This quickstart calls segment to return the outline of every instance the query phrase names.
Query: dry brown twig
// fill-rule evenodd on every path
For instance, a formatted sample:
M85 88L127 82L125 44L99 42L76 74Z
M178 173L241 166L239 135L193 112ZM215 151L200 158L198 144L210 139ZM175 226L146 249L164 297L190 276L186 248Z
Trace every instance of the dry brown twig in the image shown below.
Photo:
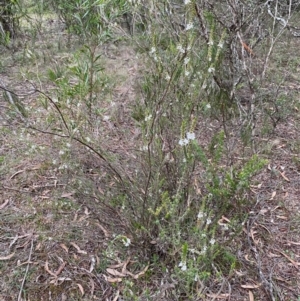
M18 297L18 301L22 301L22 297L21 299L22 293L26 279L28 273L30 262L31 264L31 259L33 248L33 237L31 240L31 246L29 256L27 262L28 262L25 273L23 279L20 289Z

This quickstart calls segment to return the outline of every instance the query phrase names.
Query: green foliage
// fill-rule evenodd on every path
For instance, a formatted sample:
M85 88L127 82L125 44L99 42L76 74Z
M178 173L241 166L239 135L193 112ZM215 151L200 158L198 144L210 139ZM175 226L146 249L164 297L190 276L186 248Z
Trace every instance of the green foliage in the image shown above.
M88 40L91 38L101 39L102 42L109 39L111 35L111 25L119 19L124 13L127 10L126 1L119 0L115 1L107 0L74 0L70 1L56 0L50 0L51 3L54 9L64 21L70 33L73 33L79 36L84 40Z

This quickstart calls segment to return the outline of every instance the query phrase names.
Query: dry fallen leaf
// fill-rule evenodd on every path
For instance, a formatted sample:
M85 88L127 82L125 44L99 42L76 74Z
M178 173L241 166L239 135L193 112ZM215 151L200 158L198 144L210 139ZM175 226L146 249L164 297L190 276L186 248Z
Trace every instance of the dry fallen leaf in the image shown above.
M279 172L282 177L288 182L290 182L290 180L285 176L285 172Z
M277 215L276 217L279 219L285 220L289 219L285 216Z
M218 299L226 299L231 295L229 294L206 294L209 298Z
M122 270L122 273L125 274L126 274L127 270L127 266L129 263L131 259L130 256L124 263Z
M101 229L107 239L109 237L109 233L108 232L100 223L96 223L97 227L98 225L100 229Z
M48 262L47 260L45 263L45 267L44 265L46 271L51 275L55 277L56 279L57 277L57 275L49 269Z
M299 270L300 263L297 262L292 259L287 255L283 252L279 250L275 250L281 254L286 258L293 264L295 268Z
M58 276L62 271L66 265L66 262L63 262L55 273L56 276Z
M16 172L10 177L10 181L12 179L19 174L23 172L25 172L25 170L20 170Z
M0 257L0 260L8 260L12 258L15 254L16 253L12 253L12 254L6 256Z
M246 285L241 285L242 288L249 289L255 289L260 287L262 285L260 284L244 284Z
M80 291L83 297L84 293L84 290L81 284L77 283L77 287L78 286Z
M3 204L0 205L0 210L3 210L1 209L5 208L5 206L9 203L9 199L8 199L6 200L5 200Z
M270 199L268 200L273 200L276 195L276 191L273 191Z
M114 269L108 268L106 269L107 273L108 273L114 276L121 277L126 277L126 274L124 274Z
M108 277L105 275L103 275L106 281L112 283L122 282L122 278L114 278Z
M137 274L135 274L133 278L136 279L137 279L141 276L144 275L147 270L148 270L149 266L149 265L145 267L142 271Z
M67 246L62 243L61 242L60 247L66 251L66 253L68 253L68 249Z
M288 243L289 244L300 245L300 242L287 241Z
M76 249L78 253L83 254L87 254L87 252L83 250L79 249L81 248L73 242L69 243Z
M252 292L252 291L249 290L249 299L250 301L254 301L254 296Z
M68 198L72 200L74 199L72 198L71 198L74 194L74 192L70 192L72 193L65 193L61 195L61 198Z

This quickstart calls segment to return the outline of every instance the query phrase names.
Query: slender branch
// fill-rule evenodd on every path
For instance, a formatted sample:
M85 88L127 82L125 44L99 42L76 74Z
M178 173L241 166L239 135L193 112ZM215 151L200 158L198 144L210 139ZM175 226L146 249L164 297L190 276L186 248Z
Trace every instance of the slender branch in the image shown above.
M20 289L18 297L18 301L21 301L22 299L22 293L26 279L28 272L31 259L33 248L33 239L31 239L31 247L28 259L28 263L26 269Z

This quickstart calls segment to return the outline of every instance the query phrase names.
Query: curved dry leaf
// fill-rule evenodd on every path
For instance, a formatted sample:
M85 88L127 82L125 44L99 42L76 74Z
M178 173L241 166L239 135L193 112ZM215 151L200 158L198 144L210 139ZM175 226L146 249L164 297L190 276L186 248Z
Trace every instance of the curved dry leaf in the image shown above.
M276 195L276 191L273 191L270 199L268 200L273 200Z
M131 259L130 256L124 263L122 270L122 273L125 274L126 274L127 269L127 265L128 265Z
M105 275L103 275L106 281L110 283L113 283L122 282L122 278L114 278L108 277Z
M108 273L114 276L121 277L126 277L126 274L124 274L114 269L108 268L106 269L107 273Z
M0 205L0 210L1 210L9 203L9 199L8 199L4 201L4 203Z
M76 249L79 254L87 254L87 252L83 250L79 249L81 248L73 242L69 243Z
M45 267L44 265L46 271L51 275L55 277L56 279L57 277L57 275L49 269L48 262L47 260L45 263Z
M24 170L20 170L14 173L10 178L10 180L11 180L16 176L21 173L26 171L25 168Z
M77 287L78 286L80 291L83 297L84 293L84 290L81 284L77 283Z
M285 176L285 172L279 172L282 177L288 182L290 182L290 180Z
M288 244L287 245L291 244L296 245L300 245L300 242L287 241Z
M12 258L15 254L15 252L14 252L11 254L6 256L0 257L0 260L8 260Z
M149 265L145 267L142 271L132 277L135 279L137 279L141 276L144 275L147 270L148 270L149 266Z
M242 288L249 289L256 289L260 287L262 285L260 284L244 284L246 285L241 285Z
M62 243L61 242L60 246L62 249L66 251L66 253L68 253L68 249L67 246Z
M300 267L300 263L295 261L292 259L287 255L283 252L279 250L275 250L281 254L291 262L295 268L299 270L298 264Z
M66 262L62 263L61 265L55 273L56 276L58 276L62 271L66 265Z
M97 226L101 229L107 239L109 237L109 233L108 232L100 223L96 223Z
M252 292L252 291L249 290L249 301L254 301L254 296Z
M226 299L231 296L229 295L231 294L226 293L224 294L206 294L206 296L210 297L208 298L221 299Z

